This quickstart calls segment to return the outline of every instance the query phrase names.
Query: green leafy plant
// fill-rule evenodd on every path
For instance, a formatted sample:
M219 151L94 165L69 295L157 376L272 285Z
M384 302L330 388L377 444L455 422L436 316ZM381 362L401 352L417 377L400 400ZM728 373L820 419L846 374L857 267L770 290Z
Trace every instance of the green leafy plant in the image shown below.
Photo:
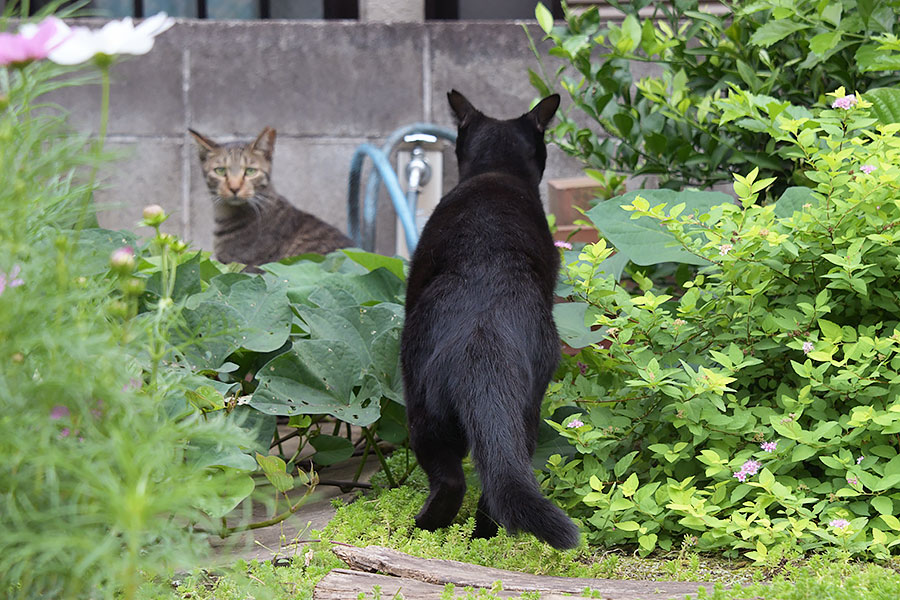
M900 6L887 0L844 0L836 3L807 0L749 1L723 3L725 14L702 13L696 0L669 2L642 0L627 3L609 2L623 14L620 24L602 22L596 6L583 11L566 10L566 23L556 26L547 8L538 3L535 16L553 46L548 53L564 63L556 72L530 72L531 83L544 96L561 87L572 97L571 109L559 115L558 124L550 130L552 141L596 171L611 169L630 175L656 175L662 188L681 189L687 186L707 187L731 181L732 173L745 173L757 165L765 175L778 177L774 184L779 191L795 182L792 162L772 154L773 143L754 119L728 119L716 102L737 88L761 97L766 105L808 107L824 100L825 93L840 86L862 91L884 103L884 116L900 107L900 92L891 88L898 83ZM647 75L632 74L642 64Z
M709 192L659 190L628 194L587 212L605 239L584 249L567 267L571 299L585 305L583 326L600 327L604 340L592 343L568 364L560 381L551 385L548 409L557 411L550 423L572 448L550 458L545 490L581 519L593 544L633 543L643 555L659 548L670 550L689 535L699 551L719 550L761 561L832 545L853 553L887 557L900 545L900 523L895 516L900 495L900 408L896 388L900 366L900 325L897 314L898 224L900 220L900 124L878 124L864 98L839 91L829 95L832 108L810 112L808 117L792 118L790 110L756 118L759 130L772 132L776 153L796 164L813 187L791 187L764 202L775 181L760 178L758 169L733 177L737 202ZM616 251L639 265L675 260L697 265L699 271L662 288L635 268L633 285L617 280L611 240Z
M167 574L172 568L189 566L203 554L206 541L190 525L211 526L203 507L223 502L236 482L235 471L210 468L191 459L195 446L219 447L249 442L241 429L224 419L188 414L174 419L164 408L183 383L178 377L153 382L146 378L144 349L157 341L146 321L127 321L143 288L133 275L132 235L80 227L93 208L84 202L95 189L91 175L98 159L92 141L69 130L63 111L44 102L49 91L81 80L59 80L71 70L31 59L0 68L0 247L0 391L5 406L0 424L0 592L6 598L62 597L133 598L145 577Z

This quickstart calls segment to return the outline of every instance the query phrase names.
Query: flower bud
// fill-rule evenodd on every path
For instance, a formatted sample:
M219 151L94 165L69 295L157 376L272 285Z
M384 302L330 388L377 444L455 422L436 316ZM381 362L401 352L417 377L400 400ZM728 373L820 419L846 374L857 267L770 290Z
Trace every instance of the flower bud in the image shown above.
M142 224L151 227L156 227L163 223L168 217L163 208L157 204L152 204L145 207L142 212L143 220Z
M124 293L129 296L138 296L142 294L146 287L144 281L135 277L130 277L125 283L122 288Z
M109 308L110 314L117 317L124 318L128 317L129 312L129 308L128 304L124 301L120 300L115 300L110 303Z
M114 272L121 274L129 274L134 270L135 262L133 249L129 246L125 246L118 249L113 252L110 257L110 264Z

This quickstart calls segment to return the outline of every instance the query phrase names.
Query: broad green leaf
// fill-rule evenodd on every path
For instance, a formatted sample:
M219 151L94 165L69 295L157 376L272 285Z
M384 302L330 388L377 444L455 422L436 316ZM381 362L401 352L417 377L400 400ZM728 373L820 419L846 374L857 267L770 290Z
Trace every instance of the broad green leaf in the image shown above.
M539 25L546 35L551 32L553 25L553 17L551 12L542 2L538 2L535 7L535 16Z
M620 522L615 524L616 527L624 531L636 531L640 529L640 524L634 521L626 521Z
M656 533L652 533L639 537L638 541L641 548L645 553L649 553L655 548L657 541L658 537Z
M813 192L810 188L799 186L794 186L786 189L775 203L775 215L780 218L791 218L795 212L800 212L805 204L811 204L814 206L819 202L813 197Z
M255 484L253 478L248 475L238 475L233 478L224 495L218 496L212 496L196 499L196 505L211 518L216 519L220 519L224 517L234 510L245 498L249 497L255 488ZM252 457L248 457L252 461Z
M325 466L341 462L348 459L353 455L354 447L352 443L344 437L328 435L318 435L310 438L310 444L315 448L316 452L313 458L317 464Z
M869 90L863 94L863 98L872 103L871 113L883 124L900 123L900 88L876 88Z
M841 31L832 31L830 32L822 33L815 36L809 42L811 51L817 54L821 55L831 49L840 41L841 35Z
M256 470L257 465L252 456L248 455L235 445L225 445L206 442L196 442L190 445L186 454L190 463L197 467L210 467L214 466L227 467L237 470L252 472Z
M638 477L636 473L632 473L624 483L622 484L621 489L624 496L629 497L633 496L639 485L639 481Z
M896 531L900 531L900 519L890 514L882 513L880 517L890 528Z
M780 20L770 19L755 31L750 38L750 43L761 47L766 48L792 34L798 31L808 28L808 25L801 22L784 19Z
M707 213L715 206L733 202L731 196L718 192L685 191L679 192L663 189L630 192L599 204L586 213L597 228L616 249L626 254L630 260L639 265L648 265L666 262L679 262L704 266L708 261L680 247L673 235L660 226L659 221L649 217L631 219L632 214L621 207L634 203L639 204L647 210L662 203L672 207L683 202L686 206L682 214L693 214L697 216Z
M883 71L889 71L900 70L900 53L891 53L887 51L879 49L880 44L874 43L861 46L856 50L855 59L858 67L861 72Z
M293 477L286 472L286 464L280 457L274 456L267 456L257 453L256 459L266 477L277 491L282 492L286 492L294 488L294 484Z
M880 515L893 515L893 503L890 497L884 496L876 496L871 501L872 506Z
M278 415L317 414L328 414L355 425L366 426L376 421L380 413L380 400L362 395L369 390L360 389L358 395L353 389L361 384L363 370L358 353L345 342L334 340L297 340L291 350L274 358L258 372L259 385L249 405L267 414Z
M600 341L605 337L605 332L601 330L592 331L590 327L585 324L585 317L589 304L582 302L565 302L555 304L553 308L553 314L560 337L566 344L573 348L583 348Z
M370 271L374 271L379 268L384 268L396 276L399 280L404 281L406 276L404 270L405 264L402 258L394 257L390 257L378 254L356 250L345 249L340 251L342 252L355 262L361 265Z

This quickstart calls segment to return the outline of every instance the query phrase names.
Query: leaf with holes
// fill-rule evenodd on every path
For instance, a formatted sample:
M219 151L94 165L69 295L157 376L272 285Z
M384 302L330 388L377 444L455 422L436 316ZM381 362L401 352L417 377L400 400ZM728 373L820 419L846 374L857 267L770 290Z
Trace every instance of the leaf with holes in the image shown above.
M366 426L376 421L380 414L380 403L377 398L364 397L364 393L372 390L363 386L363 369L358 352L342 341L332 340L297 340L289 351L274 358L262 368L258 374L259 384L250 401L250 405L263 413L275 415L327 414L355 425Z

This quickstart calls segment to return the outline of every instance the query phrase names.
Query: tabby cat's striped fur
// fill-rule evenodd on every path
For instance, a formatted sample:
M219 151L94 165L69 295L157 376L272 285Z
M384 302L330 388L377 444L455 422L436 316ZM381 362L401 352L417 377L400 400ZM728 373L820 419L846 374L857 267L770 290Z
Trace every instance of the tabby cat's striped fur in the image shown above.
M213 199L215 227L214 232L214 252L217 259L223 263L237 262L253 267L287 257L312 252L323 254L344 247L353 246L352 241L335 228L312 215L296 208L275 190L271 182L271 170L276 131L267 126L253 142L235 142L219 144L193 130L189 131L198 144L201 163L206 182Z

